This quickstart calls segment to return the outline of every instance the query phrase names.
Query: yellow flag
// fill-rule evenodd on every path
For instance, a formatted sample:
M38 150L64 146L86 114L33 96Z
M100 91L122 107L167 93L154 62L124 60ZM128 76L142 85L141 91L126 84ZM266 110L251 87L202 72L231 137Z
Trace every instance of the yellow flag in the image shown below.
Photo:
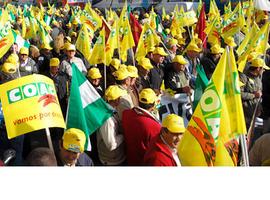
M228 18L226 21L225 19L223 23L223 27L221 33L221 34L223 38L226 38L233 35L241 30L245 23L244 13L242 7L240 1L237 6L236 6L234 10Z
M26 76L0 85L0 93L3 110L8 137L10 139L26 133L34 131L51 127L57 127L64 128L66 127L58 100L55 87L53 81L46 76L40 75L35 74L35 75Z
M126 62L127 60L127 50L130 49L135 46L135 44L131 30L128 16L127 8L127 4L125 1L125 4L122 10L119 21L119 32L120 50L120 57L123 62Z
M208 23L206 28L205 31L206 34L208 38L207 40L212 46L216 44L222 45L221 44L221 38L220 33L222 26L221 18L218 15L212 22Z
M151 27L148 23L145 23L143 27L142 33L141 33L137 48L135 56L136 60L138 60L146 55L150 50L152 48L159 45L160 41L161 41L160 38Z
M93 27L95 31L102 26L102 18L92 9L90 4L88 3L87 3L84 10L87 15L86 15L88 20L89 20Z
M232 49L227 49L223 54L209 83L203 94L199 103L190 121L178 148L178 154L183 166L234 166L237 164L236 153L238 149L234 146L234 140L238 135L246 133L245 121L242 106L240 88L238 82L239 79L234 56Z
M2 58L10 48L11 46L14 42L14 38L11 30L9 30L8 34L4 37L0 39L0 58Z
M217 16L221 16L220 15L219 11L215 2L215 0L211 0L210 2L210 6L208 16L209 21L213 21Z
M87 29L87 27L84 23L80 31L75 45L76 45L76 49L80 51L84 56L88 62L90 61L91 51L92 36L91 38Z
M105 60L106 59L105 52L105 28L103 28L100 32L95 44L89 60L89 63L92 65L104 63L104 64L106 63Z
M257 33L250 42L250 44L244 52L238 59L237 64L238 62L238 70L242 73L245 67L248 55L253 51L255 51L262 54L266 54L265 53L268 43L269 25L270 24L268 21Z
M106 65L108 66L110 63L112 59L114 52L114 50L119 48L118 37L118 31L117 22L116 20L113 24L112 28L111 26L111 31L105 48L106 60Z

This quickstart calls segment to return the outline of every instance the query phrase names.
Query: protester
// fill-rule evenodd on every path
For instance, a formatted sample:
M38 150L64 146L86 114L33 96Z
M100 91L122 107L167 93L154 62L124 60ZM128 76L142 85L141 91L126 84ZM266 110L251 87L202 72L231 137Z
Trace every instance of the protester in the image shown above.
M182 118L174 114L169 114L171 115L166 116L162 123L162 128L159 135L151 141L151 143L144 156L144 165L149 166L180 166L181 164L177 154L177 149L176 149L180 141L185 130L184 122Z
M57 163L56 158L53 152L48 148L43 147L39 147L31 151L28 156L26 160L27 161L26 165L31 166L57 166Z
M148 148L151 140L153 138L160 132L161 126L158 120L151 112L154 110L157 97L154 91L150 88L146 88L141 91L139 95L139 107L135 107L132 109L127 110L123 112L122 123L123 128L124 132L124 137L126 144L126 149L127 161L129 166L138 166L143 165L143 158L147 148Z
M20 63L19 68L19 72L21 77L24 76L30 75L31 74L38 73L38 68L35 62L32 58L29 57L29 49L25 47L22 47L19 52L19 59Z
M100 73L99 69L94 67L95 68L92 68L88 71L87 76L89 80L94 87L101 97L103 97L104 93L102 87L100 85L102 77L101 73Z
M57 161L57 165L60 166L67 166L71 167L78 166L93 166L93 163L91 159L84 152L86 140L86 137L84 132L78 129L74 128L70 128L65 131L61 141L59 141L59 147L60 151L56 154Z
M150 79L149 75L150 71L153 67L153 66L148 58L141 58L138 62L137 69L138 67L138 73L139 77L136 80L136 86L138 89L138 91L140 91L145 88L150 88Z
M101 127L98 132L97 137L97 143L99 158L102 164L106 166L117 166L124 165L126 160L124 141L123 130L122 131L120 120L116 108L119 104L122 96L126 95L126 91L121 89L116 85L112 85L114 86L109 86L105 93L105 97L108 103L114 111L113 116L108 119Z

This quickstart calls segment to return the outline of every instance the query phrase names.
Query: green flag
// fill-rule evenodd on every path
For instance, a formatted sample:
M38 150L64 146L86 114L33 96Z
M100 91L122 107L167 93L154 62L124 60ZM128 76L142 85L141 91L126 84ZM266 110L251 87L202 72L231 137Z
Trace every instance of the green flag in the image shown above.
M105 102L100 96L91 84L82 73L78 69L77 67L73 62L72 67L72 73L71 88L69 100L69 105L67 115L67 128L77 128L83 131L86 135L86 140L85 149L87 149L89 144L89 136L100 127L101 127L106 120L111 116L113 112L108 106Z

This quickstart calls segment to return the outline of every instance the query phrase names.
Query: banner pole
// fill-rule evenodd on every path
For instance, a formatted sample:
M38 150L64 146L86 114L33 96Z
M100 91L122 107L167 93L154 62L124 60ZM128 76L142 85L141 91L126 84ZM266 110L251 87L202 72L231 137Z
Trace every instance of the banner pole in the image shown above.
M52 151L54 154L55 154L52 142L49 128L47 126L45 129L48 142L49 146L49 147Z

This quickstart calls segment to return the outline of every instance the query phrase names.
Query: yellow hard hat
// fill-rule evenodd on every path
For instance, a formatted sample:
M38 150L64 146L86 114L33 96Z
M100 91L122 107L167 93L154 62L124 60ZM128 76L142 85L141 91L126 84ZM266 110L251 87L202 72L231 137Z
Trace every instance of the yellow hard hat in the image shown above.
M211 49L210 48L212 54L222 54L224 52L224 48L221 48L219 44L216 44L212 46Z
M264 60L260 58L256 58L251 61L251 66L254 67L261 67L267 70L269 70L270 68L267 66L266 65Z
M2 66L1 70L4 72L8 74L12 74L16 72L16 65L12 63L5 62Z
M58 67L60 63L59 59L57 58L51 58L50 61L50 67L54 67L52 66Z
M69 51L76 51L76 49L75 45L68 43L66 47L66 50Z
M153 54L158 54L162 56L167 56L168 55L164 50L162 47L156 47L154 51L153 50Z
M85 141L86 143L86 138L84 133L82 130L75 128L71 128L67 130L64 133L63 138L62 136L63 141L63 145L64 149L77 153L81 153L84 151Z
M157 98L157 97L154 91L150 88L145 88L147 89L143 89L139 94L139 102L146 104L152 104L156 102Z
M20 51L19 52L20 54L24 54L29 55L29 49L25 47L21 47Z
M115 100L127 94L128 93L124 90L120 88L116 85L112 85L108 87L105 92L105 97L107 101L110 101Z
M15 65L18 64L19 60L19 58L17 54L12 53L12 54L9 55L5 62L15 64Z
M127 66L127 68L128 72L129 70L130 76L130 77L134 78L138 78L139 77L138 74L138 69L134 66L131 65Z
M172 133L183 133L185 132L185 128L183 118L175 114L171 114L167 115L164 119L162 123L162 127L166 128Z
M119 59L115 58L113 58L110 64L111 65L112 65L117 71L121 63Z
M187 51L194 51L198 53L202 51L201 48L198 47L197 44L193 43L190 43L187 48Z
M42 49L46 49L50 50L54 49L47 43L43 43L40 48Z
M119 68L118 70L113 73L113 77L114 76L116 80L123 80L129 77L131 77L131 75L127 69L128 68L121 67L123 68Z
M229 45L227 46L233 47L237 46L235 42L233 37L230 36L230 37L225 38L224 40L225 44Z
M153 65L152 65L150 60L149 59L144 57L145 58L141 58L138 62L138 65L142 66L144 69L149 70L153 68Z
M92 68L88 71L88 72L87 76L92 79L97 79L102 78L102 76L98 68L94 67Z
M178 63L182 65L186 65L187 63L186 59L181 55L176 55L172 61L172 63Z

